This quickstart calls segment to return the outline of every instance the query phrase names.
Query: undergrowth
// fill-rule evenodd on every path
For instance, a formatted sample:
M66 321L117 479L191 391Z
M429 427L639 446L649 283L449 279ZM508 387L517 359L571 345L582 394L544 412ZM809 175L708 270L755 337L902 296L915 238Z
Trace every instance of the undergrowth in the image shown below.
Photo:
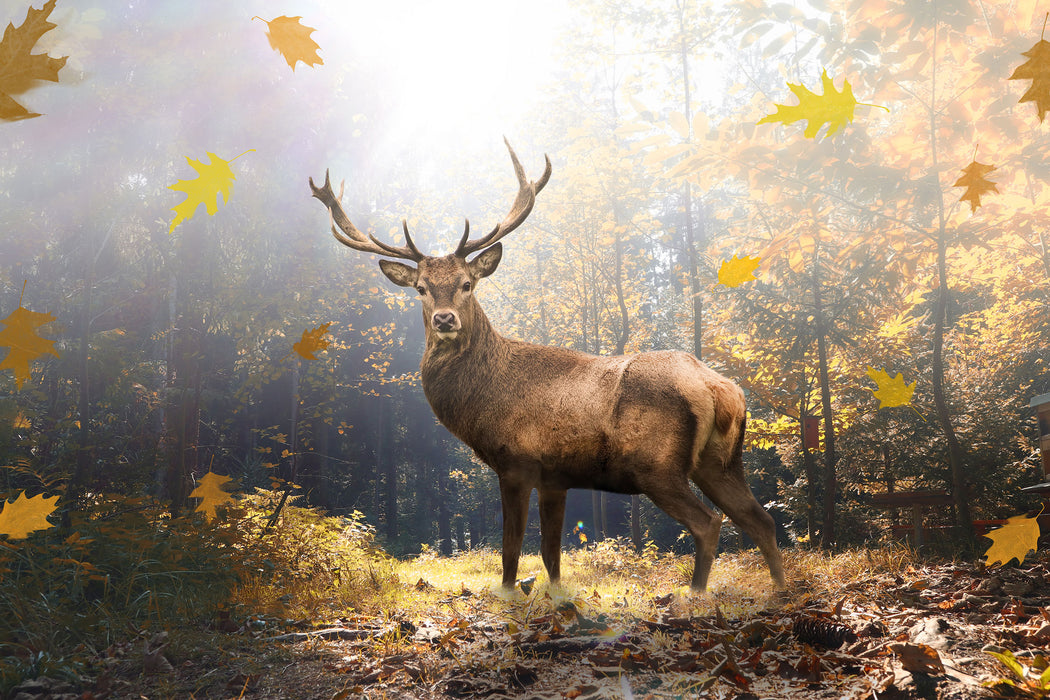
M667 554L650 545L638 552L624 539L607 540L564 552L562 585L550 585L537 554L523 555L519 571L532 595L500 590L501 562L498 550L482 549L444 558L425 548L420 556L399 561L375 546L373 530L361 517L328 517L316 510L286 504L275 524L267 526L281 493L262 490L238 500L210 523L198 514L174 519L154 500L99 496L73 516L71 526L38 531L23 541L0 541L0 696L24 680L41 676L70 681L97 673L97 663L118 648L141 648L141 656L159 633L183 659L209 656L205 646L223 644L215 630L251 632L292 623L329 624L334 620L356 618L419 621L469 605L513 620L569 600L591 612L642 617L651 615L671 597L677 614L711 615L716 607L727 616L740 616L768 604L775 594L764 561L754 550L717 558L712 572L709 595L688 595L693 558ZM829 554L798 550L783 552L795 594L838 591L877 572L896 574L915 561L906 549L878 549Z

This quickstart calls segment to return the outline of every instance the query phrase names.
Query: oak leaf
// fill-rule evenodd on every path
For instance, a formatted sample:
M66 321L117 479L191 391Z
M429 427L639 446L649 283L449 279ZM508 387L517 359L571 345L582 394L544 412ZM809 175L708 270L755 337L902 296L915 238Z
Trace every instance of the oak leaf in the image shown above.
M916 385L916 381L906 385L902 372L891 378L885 370L877 370L867 367L867 375L877 384L878 388L872 392L880 402L879 408L896 407L910 404Z
M822 73L823 94L819 95L800 84L788 83L788 87L799 100L799 105L784 105L776 104L777 109L775 113L763 117L757 124L780 122L787 125L803 119L809 121L803 136L814 139L824 123L829 124L825 136L829 137L835 134L840 128L853 120L855 107L859 104L890 110L882 106L859 103L855 100L849 80L844 80L842 92L835 89L833 82L825 69Z
M4 501L0 516L0 534L5 534L12 539L24 539L33 531L54 527L46 518L55 510L59 495L47 498L42 494L28 499L23 490L13 502Z
M39 11L30 6L23 24L16 28L13 23L9 23L0 42L0 119L12 121L40 116L40 114L31 112L12 97L28 90L38 80L58 82L58 72L65 64L68 57L54 58L46 54L32 54L32 49L43 34L58 26L46 20L55 6L56 0L48 0Z
M204 204L209 215L214 215L217 211L217 197L221 192L224 203L228 203L231 197L233 181L237 178L228 164L240 157L243 153L227 161L209 151L210 164L205 164L187 157L188 164L198 172L198 177L191 180L179 180L173 185L167 187L172 190L186 192L187 198L171 209L177 214L169 226L169 234L183 221L192 217L199 205ZM255 150L251 149L245 153Z
M202 499L194 512L203 512L209 522L213 521L216 515L217 508L233 500L229 493L222 488L227 482L233 481L231 477L218 475L210 471L201 478L197 487L190 493L190 497Z
M728 287L736 287L746 281L757 279L753 273L760 263L760 258L747 256L740 258L735 254L731 259L723 261L718 272L718 282Z
M253 17L253 19L260 19L268 25L267 37L272 48L280 53L294 72L296 63L300 61L309 66L323 64L323 60L316 54L320 46L309 37L316 29L300 24L301 16L292 17L281 16L269 21L265 20L260 17Z
M993 543L985 552L987 566L992 567L1009 563L1015 557L1020 565L1030 550L1037 550L1040 533L1038 518L1029 518L1024 515L1019 515L1008 518L1007 523L1001 527L982 536L992 539Z
M974 160L962 170L964 174L952 186L967 188L959 200L969 202L971 209L971 213L975 212L977 207L981 206L980 197L985 194L992 193L998 193L996 183L987 180L984 176L995 170L996 166L982 164Z
M1032 81L1031 85L1018 102L1035 102L1040 122L1044 121L1046 112L1050 110L1050 42L1041 38L1032 48L1021 54L1030 59L1017 67L1008 79L1027 79Z
M302 336L301 340L293 344L293 350L306 360L314 360L318 359L313 353L326 349L331 342L323 337L333 323L329 322L317 327L313 329L304 330Z
M8 353L0 364L0 369L12 369L15 376L17 388L21 389L24 382L30 378L30 362L46 354L58 357L58 353L54 349L54 342L37 335L36 330L41 326L54 321L55 317L50 314L30 311L24 308L21 305L7 317L0 321L4 326L0 333L0 347L9 347Z

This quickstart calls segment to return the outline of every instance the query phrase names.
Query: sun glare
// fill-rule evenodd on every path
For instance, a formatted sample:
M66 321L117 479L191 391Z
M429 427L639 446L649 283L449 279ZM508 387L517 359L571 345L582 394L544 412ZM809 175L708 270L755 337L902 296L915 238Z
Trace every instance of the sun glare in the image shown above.
M337 18L354 28L355 52L374 74L395 111L395 121L385 126L390 138L398 140L434 139L463 141L467 143L490 142L515 126L535 104L543 85L551 79L555 59L553 47L566 15L563 4L552 0L528 3L484 0L457 0L439 3L430 2L348 3Z

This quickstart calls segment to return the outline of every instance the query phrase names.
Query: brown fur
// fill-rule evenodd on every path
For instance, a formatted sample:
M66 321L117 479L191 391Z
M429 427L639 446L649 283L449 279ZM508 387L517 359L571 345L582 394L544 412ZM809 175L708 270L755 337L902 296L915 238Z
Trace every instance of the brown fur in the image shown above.
M696 497L688 483L692 480L759 545L777 585L785 584L781 559L775 544L772 519L755 500L743 476L742 444L746 413L741 389L688 354L668 351L628 356L604 357L506 339L494 330L472 292L480 279L494 270L501 254L499 243L487 262L470 261L454 256L421 259L416 268L386 260L382 270L396 285L420 287L427 340L421 364L423 389L438 419L494 469L499 479L504 514L503 585L514 585L531 491L539 490L543 560L552 581L559 578L560 545L567 488L591 488L623 493L644 493L691 532L697 544L692 587L705 589L722 520ZM454 314L459 327L455 337L442 336L437 319L445 319Z

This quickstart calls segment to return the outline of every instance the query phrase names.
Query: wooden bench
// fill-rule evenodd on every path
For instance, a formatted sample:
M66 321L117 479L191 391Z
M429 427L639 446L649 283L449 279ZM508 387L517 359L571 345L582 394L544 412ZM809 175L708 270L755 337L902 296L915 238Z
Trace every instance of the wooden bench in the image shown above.
M953 501L952 496L945 491L899 491L872 495L872 504L881 509L911 508L911 528L913 532L913 546L917 549L924 545L927 539L924 532L923 509L928 506L940 506L951 505Z

